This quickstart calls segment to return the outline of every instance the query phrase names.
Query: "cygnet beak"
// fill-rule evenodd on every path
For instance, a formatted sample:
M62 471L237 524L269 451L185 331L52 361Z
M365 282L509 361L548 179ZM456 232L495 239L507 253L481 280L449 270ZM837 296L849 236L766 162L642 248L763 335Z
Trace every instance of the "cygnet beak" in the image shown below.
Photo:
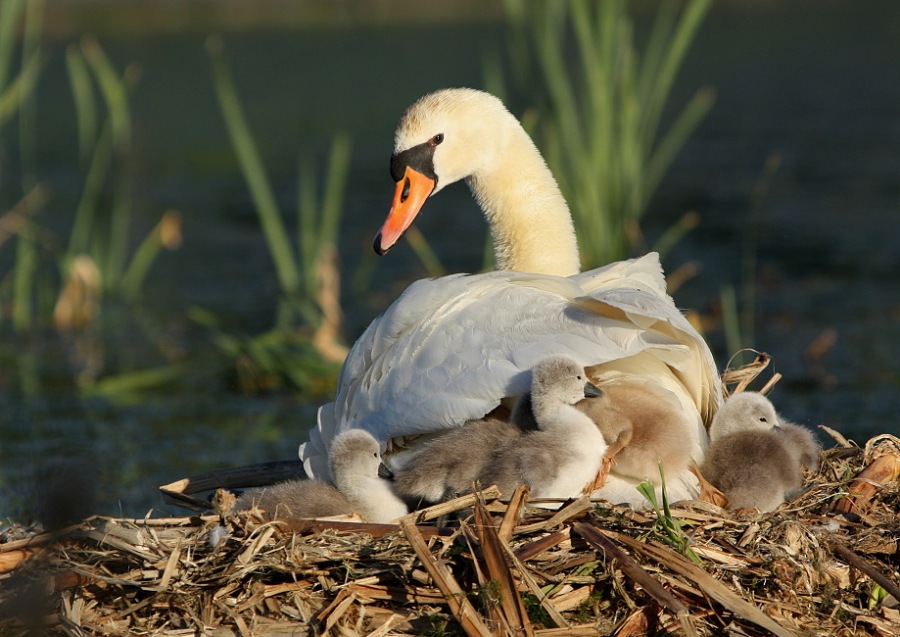
M590 382L586 382L584 388L584 393L585 397L600 397L604 396L604 391L592 383Z
M379 464L378 471L378 476L383 479L390 480L394 479L394 474L390 468L382 462Z

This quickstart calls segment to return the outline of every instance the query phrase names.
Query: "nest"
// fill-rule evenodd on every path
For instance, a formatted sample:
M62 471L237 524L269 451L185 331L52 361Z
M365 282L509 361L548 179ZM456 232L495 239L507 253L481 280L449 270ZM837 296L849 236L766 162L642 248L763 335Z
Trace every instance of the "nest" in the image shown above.
M257 512L232 513L234 497L220 489L214 498L217 514L163 519L121 519L96 516L54 534L16 526L0 531L0 635L199 635L218 637L445 635L540 637L606 635L625 637L652 635L900 636L900 556L900 438L878 435L861 448L824 426L838 444L824 452L818 472L807 475L803 493L771 514L732 513L706 501L685 502L644 513L583 497L551 510L530 499L524 486L505 502L493 488L405 516L398 525L374 525L348 519L295 521L263 519ZM188 494L223 484L220 476L174 482L162 491L187 506L199 504ZM760 355L754 363L723 378L739 392L765 367L769 358ZM256 468L252 475L291 474L297 467L281 464ZM230 479L247 481L248 473L229 471Z
M825 452L819 472L808 476L804 494L769 515L736 515L699 500L647 515L584 498L567 502L556 511L534 506L523 487L506 503L491 489L406 516L399 525L371 525L350 520L274 522L246 512L164 519L93 518L52 535L19 528L5 530L0 547L2 634L69 635L189 635L230 636L451 634L565 636L596 635L900 635L898 572L900 440L884 434L861 449L835 434L839 444ZM681 545L672 537L672 522L683 534ZM434 521L450 514L457 516L451 523Z

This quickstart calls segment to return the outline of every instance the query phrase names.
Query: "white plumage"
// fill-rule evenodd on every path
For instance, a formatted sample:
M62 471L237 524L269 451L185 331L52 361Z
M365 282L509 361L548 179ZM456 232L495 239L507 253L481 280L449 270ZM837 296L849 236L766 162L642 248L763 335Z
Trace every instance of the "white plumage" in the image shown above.
M318 422L299 451L308 475L318 476L327 470L328 447L336 434L355 427L368 430L391 451L400 437L435 433L485 416L503 400L528 390L529 370L548 356L569 355L601 381L627 376L629 383L647 384L685 414L684 436L690 439L694 458L701 462L707 443L705 427L717 409L722 394L716 367L707 345L670 299L656 253L576 274L570 265L578 262L568 210L543 160L518 123L492 95L466 89L451 89L426 96L409 109L398 130L393 164L402 164L410 150L419 152L410 162L420 162L422 152L431 154L423 170L435 175L425 179L408 165L403 178L398 167L396 202L376 241L376 250L387 251L406 226L391 225L397 210L414 201L415 210L402 212L413 217L429 194L457 179L466 178L491 227L498 268L536 269L553 274L500 271L476 275L456 275L414 282L357 340L343 365L335 400L319 409ZM641 502L633 481L613 474L597 495L620 501ZM696 495L696 478L686 472L667 478L673 500ZM424 182L427 193L417 196L415 189Z

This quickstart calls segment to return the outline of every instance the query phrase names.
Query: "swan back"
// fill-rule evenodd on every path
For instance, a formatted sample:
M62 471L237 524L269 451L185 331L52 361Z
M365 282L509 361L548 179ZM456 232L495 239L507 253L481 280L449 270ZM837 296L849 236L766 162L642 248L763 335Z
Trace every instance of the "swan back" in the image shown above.
M504 397L521 395L530 389L531 369L548 356L563 354L590 368L591 376L604 383L623 381L653 385L654 391L668 397L691 423L685 434L692 446L692 457L700 464L708 441L704 421L712 418L720 399L720 380L707 345L665 293L665 282L656 253L567 278L525 273L495 272L478 275L456 275L413 283L383 315L375 319L355 343L341 371L335 400L319 408L317 425L299 451L308 476L327 476L327 453L336 434L352 428L364 428L394 449L409 437L457 427L468 421L480 419L497 407ZM640 495L629 481L620 483L609 499L641 503ZM696 494L696 480L677 492L682 499Z

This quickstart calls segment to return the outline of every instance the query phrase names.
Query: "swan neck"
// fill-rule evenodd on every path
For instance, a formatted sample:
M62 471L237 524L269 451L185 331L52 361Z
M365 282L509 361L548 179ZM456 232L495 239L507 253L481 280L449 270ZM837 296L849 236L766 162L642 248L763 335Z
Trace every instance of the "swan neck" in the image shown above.
M580 267L576 236L570 211L558 185L530 137L516 121L516 127L510 133L494 159L487 167L473 173L467 181L473 195L481 207L489 224L493 245L496 270L504 270L569 276L580 271Z

